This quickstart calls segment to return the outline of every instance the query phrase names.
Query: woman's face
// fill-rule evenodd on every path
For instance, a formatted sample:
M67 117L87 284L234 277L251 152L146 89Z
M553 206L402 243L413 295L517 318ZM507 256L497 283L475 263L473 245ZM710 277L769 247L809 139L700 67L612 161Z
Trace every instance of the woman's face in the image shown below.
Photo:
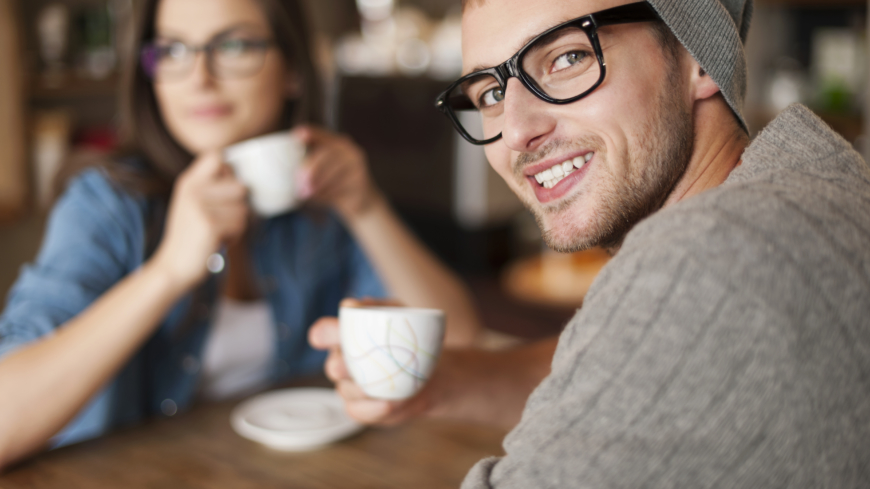
M285 62L278 48L273 45L258 51L253 48L259 41L272 41L271 28L256 0L160 0L156 15L156 43L174 56L164 56L158 70L178 61L185 47L199 47L216 40L223 40L213 52L213 62L210 70L204 52L195 53L190 70L163 70L174 76L156 76L154 90L163 120L171 135L189 152L196 155L206 150L222 148L239 141L277 130L286 98L291 95L292 89Z

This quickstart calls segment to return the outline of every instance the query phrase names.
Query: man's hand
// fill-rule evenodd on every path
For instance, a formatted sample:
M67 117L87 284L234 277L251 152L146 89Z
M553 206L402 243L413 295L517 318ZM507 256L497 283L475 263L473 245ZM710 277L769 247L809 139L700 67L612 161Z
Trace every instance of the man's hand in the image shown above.
M340 346L339 324L337 318L327 317L317 321L309 331L309 341L314 348L330 351L324 368L327 376L336 384L337 391L344 398L349 415L359 422L376 425L394 425L422 415L494 424L510 429L519 421L526 400L533 389L548 373L557 339L552 338L506 351L494 352L475 349L444 349L428 383L415 397L402 401L388 401L369 398L352 379L342 356ZM354 304L347 301L342 305Z
M428 409L423 390L410 400L400 401L388 401L369 398L352 379L342 356L340 345L339 323L337 318L325 317L317 321L309 331L309 342L315 349L330 350L325 365L325 373L336 385L336 389L345 400L348 413L359 422L377 425L394 425L423 413ZM340 305L347 307L366 305L385 305L396 306L401 304L383 301L344 299Z

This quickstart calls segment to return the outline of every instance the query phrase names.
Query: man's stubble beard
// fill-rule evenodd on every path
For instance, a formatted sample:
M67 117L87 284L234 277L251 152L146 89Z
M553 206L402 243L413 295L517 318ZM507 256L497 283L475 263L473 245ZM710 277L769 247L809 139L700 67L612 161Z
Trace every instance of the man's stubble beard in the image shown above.
M599 140L556 143L541 152L546 155L561 147L597 147L595 154L598 165L611 176L599 183L605 187L598 189L602 196L598 209L588 223L577 222L574 215L565 214L584 193L579 192L549 208L542 208L535 202L524 202L533 214L548 246L556 251L567 253L583 250L598 246L613 250L618 249L627 234L635 225L661 208L687 169L693 151L694 131L690 108L680 99L682 81L669 79L669 86L659 98L654 117L644 125L643 135L634 147L629 148L629 172L621 178L613 174L609 166L604 163L607 155L603 153L603 143ZM539 155L521 155L518 164L524 160L535 161L543 158ZM547 229L548 221L561 221Z

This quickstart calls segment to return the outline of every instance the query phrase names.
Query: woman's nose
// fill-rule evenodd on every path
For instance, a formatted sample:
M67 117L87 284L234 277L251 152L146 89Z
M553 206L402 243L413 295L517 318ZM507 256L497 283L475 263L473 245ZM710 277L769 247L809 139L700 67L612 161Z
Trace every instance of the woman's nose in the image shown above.
M215 78L209 66L209 57L206 51L199 51L194 54L193 65L189 77L192 83L199 87L213 86L215 82Z

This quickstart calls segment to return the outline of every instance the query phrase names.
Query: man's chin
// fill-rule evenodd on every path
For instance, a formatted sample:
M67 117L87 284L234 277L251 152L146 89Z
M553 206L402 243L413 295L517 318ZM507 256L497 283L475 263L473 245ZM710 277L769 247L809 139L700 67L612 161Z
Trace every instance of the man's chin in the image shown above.
M546 244L552 249L559 252L567 253L584 250L596 246L594 232L590 232L591 224L588 219L583 219L572 213L568 208L558 213L546 214L538 210L534 212L536 220Z

